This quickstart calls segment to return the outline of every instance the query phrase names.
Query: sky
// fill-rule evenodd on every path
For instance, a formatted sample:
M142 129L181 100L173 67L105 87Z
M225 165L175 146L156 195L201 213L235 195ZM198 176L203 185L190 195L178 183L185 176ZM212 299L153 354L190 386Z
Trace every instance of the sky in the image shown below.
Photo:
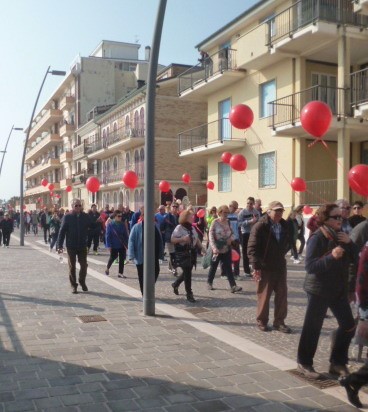
M48 66L52 69L68 71L72 62L77 55L88 56L103 39L141 44L139 59L144 59L144 47L152 44L153 32L160 0L65 0L56 3L49 0L16 0L2 2L0 33L0 92L2 97L0 101L0 151L4 150L12 126L27 128L32 111L42 80ZM194 46L255 4L257 0L167 0L167 4L162 34L159 60L160 64L180 63L192 65L197 64L198 53ZM25 134L19 131L12 131L0 178L0 199L9 199L20 194L20 172ZM61 77L48 75L36 110L36 114L62 81Z

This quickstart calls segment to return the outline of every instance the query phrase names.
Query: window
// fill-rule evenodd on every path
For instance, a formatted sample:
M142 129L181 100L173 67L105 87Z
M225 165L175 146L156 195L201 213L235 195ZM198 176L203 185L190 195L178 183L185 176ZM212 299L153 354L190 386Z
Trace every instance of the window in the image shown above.
M230 165L221 162L219 163L218 164L218 184L219 192L227 192L231 191L231 169Z
M137 109L134 114L134 128L136 131L137 132L139 128L139 113Z
M125 158L125 169L126 171L130 169L130 154L128 153L126 153Z
M276 100L276 82L275 80L271 80L271 81L264 83L260 85L260 118L268 117L272 115L272 108L268 103L273 101Z
M125 134L127 137L130 129L130 118L128 114L125 118Z
M270 153L259 154L259 163L258 167L259 171L259 188L274 187L276 186L276 152L268 152Z
M139 130L139 136L144 136L145 122L144 113L144 109L143 106L140 110L140 116L139 121L140 125Z
M115 157L113 159L113 167L114 173L117 173L118 169L118 159L119 158Z
M319 86L312 89L312 100L319 100L324 102L329 105L333 113L336 114L337 112L337 98L336 94L337 82L337 77L333 75L326 74L320 73L312 73L311 82L311 86Z
M219 103L219 115L220 119L219 126L219 140L223 141L224 140L231 140L231 125L229 119L229 117L231 109L231 99L227 99L220 102Z

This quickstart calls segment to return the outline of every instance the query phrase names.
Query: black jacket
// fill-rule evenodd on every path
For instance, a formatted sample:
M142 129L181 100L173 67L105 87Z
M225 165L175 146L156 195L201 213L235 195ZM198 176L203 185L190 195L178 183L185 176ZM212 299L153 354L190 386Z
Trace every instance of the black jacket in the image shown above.
M308 293L327 298L335 298L346 297L348 292L354 292L355 288L355 276L350 269L350 265L357 259L358 251L357 247L352 241L348 244L339 244L345 251L344 256L340 259L336 259L332 256L331 252L339 243L334 240L329 240L322 232L320 228L308 238L306 257L305 261L306 275L304 286L304 290Z
M3 219L0 223L0 229L5 233L12 233L14 229L14 223L12 219L7 219L9 220Z
M247 252L250 262L255 270L261 270L263 269L269 272L277 272L286 270L286 262L285 255L290 247L288 225L284 219L281 219L280 223L281 227L281 236L279 242L276 238L272 229L272 223L268 215L265 215L252 227L249 238Z
M64 242L64 238L66 238L66 248L69 249L80 250L87 247L87 240L88 230L90 226L90 221L89 217L85 212L81 212L79 215L74 213L66 214L63 218L59 232L56 247L58 249L62 249Z
M98 234L101 232L102 226L100 220L100 213L96 212L94 214L91 210L88 214L90 221L90 228L89 226L90 233Z

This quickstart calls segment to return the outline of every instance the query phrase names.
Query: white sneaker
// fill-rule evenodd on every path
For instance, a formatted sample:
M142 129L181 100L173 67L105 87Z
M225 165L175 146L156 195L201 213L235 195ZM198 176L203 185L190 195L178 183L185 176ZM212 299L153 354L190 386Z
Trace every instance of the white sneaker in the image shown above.
M293 262L295 264L299 264L302 262L298 259L294 259Z

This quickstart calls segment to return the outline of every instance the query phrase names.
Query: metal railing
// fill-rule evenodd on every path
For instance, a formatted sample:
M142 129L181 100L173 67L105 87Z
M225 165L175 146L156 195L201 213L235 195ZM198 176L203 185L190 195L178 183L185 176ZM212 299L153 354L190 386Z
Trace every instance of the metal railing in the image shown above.
M351 86L351 103L354 108L361 104L368 104L368 68L350 74Z
M219 73L236 70L237 66L236 61L236 50L228 48L224 48L211 55L203 55L199 63L178 76L178 93L179 95L186 90L191 89L196 85L204 81L206 81L211 77Z
M221 142L225 141L232 140L232 129L231 124L228 118L222 118L215 121L208 123L202 125L179 133L178 138L178 148L179 154L185 150L192 150L199 147L206 146L210 143Z
M317 85L304 90L268 103L269 112L268 113L269 120L268 125L274 129L277 127L288 125L295 125L296 122L300 121L300 114L302 109L308 102L316 100L324 102L329 105L333 114L334 115L339 117L352 116L352 109L349 100L349 90L347 89Z
M295 32L311 24L315 24L319 21L323 21L340 25L356 26L363 29L368 27L368 17L354 12L353 7L353 2L350 0L300 0L295 4L276 15L266 23L268 26L266 37L266 45L272 47L276 42L288 37L291 38Z
M319 204L335 202L337 198L337 179L332 179L330 180L306 181L307 191L300 193L300 204L320 205Z

